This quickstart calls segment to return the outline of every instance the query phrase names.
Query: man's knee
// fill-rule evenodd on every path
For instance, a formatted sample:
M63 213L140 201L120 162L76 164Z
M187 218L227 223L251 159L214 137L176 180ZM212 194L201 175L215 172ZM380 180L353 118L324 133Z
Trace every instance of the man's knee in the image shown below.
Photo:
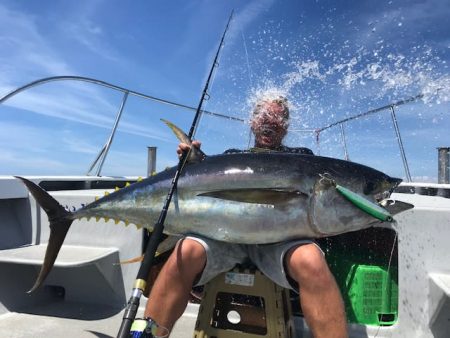
M296 247L288 251L285 258L286 265L290 276L300 284L308 280L316 282L327 282L331 276L330 272L322 251L314 244L307 244Z
M192 239L186 238L179 241L176 246L167 263L168 263L171 268L179 270L183 270L188 269L192 272L200 272L204 268L206 261L206 252L204 247L198 242Z

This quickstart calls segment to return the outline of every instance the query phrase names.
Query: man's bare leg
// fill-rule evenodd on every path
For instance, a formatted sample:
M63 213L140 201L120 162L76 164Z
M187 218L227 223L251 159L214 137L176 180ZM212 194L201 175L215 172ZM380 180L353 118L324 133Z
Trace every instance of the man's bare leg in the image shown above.
M315 244L307 244L299 246L288 251L286 255L285 260L289 275L298 282L300 289L300 301L305 319L315 338L344 338L348 337L346 317L343 302L340 291L321 251Z
M206 263L206 253L202 245L195 240L185 239L178 243L176 247L159 274L151 291L145 310L145 317L149 317L156 321L159 325L166 327L170 332L177 319L183 314L188 302L193 284L196 278L203 270Z

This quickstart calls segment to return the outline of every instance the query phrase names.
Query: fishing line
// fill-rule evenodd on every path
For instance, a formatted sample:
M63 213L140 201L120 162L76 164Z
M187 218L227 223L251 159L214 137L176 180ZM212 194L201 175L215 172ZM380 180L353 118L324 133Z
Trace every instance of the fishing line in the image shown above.
M241 35L242 37L245 54L246 59L247 71L248 74L250 87L252 88L254 84L253 83L253 73L250 66L248 50L247 48L246 41L243 31L242 29L241 31ZM252 132L250 127L248 134L248 140L247 149L250 149L250 145L252 140Z
M250 149L250 145L252 140L252 133L253 135L251 128L249 130L249 135L248 140L247 149Z
M390 255L388 263L387 272L389 273L390 270L393 257L394 249L395 251L395 246L397 239L398 234L396 230L395 233L395 234L394 238Z
M243 31L241 29L241 33L243 41L244 48L246 59L247 68L249 79L250 86L253 87L253 74L250 66L249 59L248 51L246 43L246 39L245 39Z
M211 78L208 92L206 94L204 101L204 107L208 106L210 96L209 92L212 92L216 76L218 72L219 71L217 71L213 73ZM195 135L199 125L202 122L203 114L201 114L200 113L198 122L195 126L192 135L191 139L194 139L194 135ZM220 61L223 55L219 54L217 59L215 63L215 67L219 68ZM224 41L219 49L223 49L225 45ZM204 110L206 109L201 109Z
M392 261L396 243L398 235L397 231L393 231L395 232L395 235L393 241L387 268L386 272L388 277L390 272L391 266ZM381 326L378 326L377 330L374 336L374 338L376 338L380 332L381 328ZM390 283L386 283L384 290L383 290L386 295L389 286L388 284Z

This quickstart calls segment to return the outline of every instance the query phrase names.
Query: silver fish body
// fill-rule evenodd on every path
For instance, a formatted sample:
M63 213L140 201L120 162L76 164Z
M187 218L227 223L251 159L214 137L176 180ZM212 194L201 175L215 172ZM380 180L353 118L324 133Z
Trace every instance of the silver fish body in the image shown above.
M240 153L212 156L186 165L178 182L178 186L165 221L165 233L173 235L196 234L222 241L237 243L260 244L276 242L297 238L310 238L328 236L365 228L381 222L356 205L362 198L374 203L381 196L386 197L401 181L376 170L356 163L319 156L269 152L265 153ZM113 219L144 226L150 230L157 221L173 179L176 168L172 168L110 194L72 213L68 211L44 190L34 183L18 176L47 214L50 222L50 235L44 261L35 284L29 292L36 290L43 282L52 268L72 222L83 217ZM344 187L352 192L353 203L338 192L337 185ZM400 212L413 206L397 203L394 210Z
M186 164L181 176L165 222L165 234L196 234L225 242L256 244L276 242L297 238L313 238L333 235L365 228L380 222L353 205L337 192L332 182L342 185L372 202L383 193L386 197L402 180L392 178L377 170L352 162L317 156L285 153L237 153L206 157L202 162ZM174 175L174 167L102 198L75 212L72 218L93 217L102 217L121 220L142 225L151 230L159 215Z

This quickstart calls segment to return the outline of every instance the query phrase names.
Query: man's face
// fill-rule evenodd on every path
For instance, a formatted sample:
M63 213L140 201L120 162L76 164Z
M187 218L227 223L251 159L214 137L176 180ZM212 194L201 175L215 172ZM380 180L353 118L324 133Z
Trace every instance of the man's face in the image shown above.
M255 137L255 146L270 149L280 147L282 140L286 134L288 125L286 108L283 104L276 102L264 101L258 108L258 113L253 118L251 122L251 127Z

